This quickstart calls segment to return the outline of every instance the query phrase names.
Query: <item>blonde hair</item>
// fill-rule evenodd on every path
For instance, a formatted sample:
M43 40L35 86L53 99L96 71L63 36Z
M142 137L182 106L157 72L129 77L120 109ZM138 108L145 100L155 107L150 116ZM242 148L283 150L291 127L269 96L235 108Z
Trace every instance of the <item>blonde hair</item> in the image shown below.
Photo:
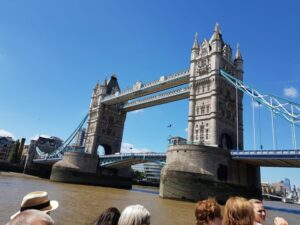
M256 199L250 199L249 202L253 204L262 204L264 203L260 200Z
M242 197L232 197L227 200L227 201L225 206L223 218L222 225L253 225L254 221L254 216L253 207L251 203L246 199Z
M131 205L129 206L128 206L123 210L119 219L118 225L150 225L150 217L151 217L150 213L144 206L140 205Z
M221 210L220 206L216 201L215 199L211 198L209 198L209 199L197 202L195 209L195 215L197 223L195 224L199 225L203 225L208 224L208 223L216 218L221 218Z

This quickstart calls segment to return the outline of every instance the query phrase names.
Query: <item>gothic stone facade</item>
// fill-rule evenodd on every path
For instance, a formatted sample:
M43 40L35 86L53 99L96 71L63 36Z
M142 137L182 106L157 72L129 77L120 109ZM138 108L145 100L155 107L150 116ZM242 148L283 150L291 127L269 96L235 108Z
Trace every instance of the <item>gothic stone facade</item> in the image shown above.
M97 155L97 149L99 145L103 146L106 154L113 154L119 152L121 147L124 125L126 117L126 112L119 111L119 104L112 105L110 106L102 104L101 101L106 95L110 95L120 91L119 85L115 76L111 76L110 80L101 85L97 84L93 91L93 94L91 100L89 115L88 126L86 135L85 139L85 149L86 153Z
M243 131L242 102L243 96L242 92L238 91L238 110L236 110L236 89L223 78L219 75L221 68L241 80L243 80L243 61L238 46L234 61L232 58L232 50L229 44L225 43L220 32L218 24L217 23L214 33L209 41L205 40L199 46L196 33L194 43L191 54L190 75L190 91L189 108L188 131L188 142L203 144L209 146L219 147L227 149L237 149L237 135L238 137L238 149L243 149ZM238 120L238 133L237 130L237 118Z

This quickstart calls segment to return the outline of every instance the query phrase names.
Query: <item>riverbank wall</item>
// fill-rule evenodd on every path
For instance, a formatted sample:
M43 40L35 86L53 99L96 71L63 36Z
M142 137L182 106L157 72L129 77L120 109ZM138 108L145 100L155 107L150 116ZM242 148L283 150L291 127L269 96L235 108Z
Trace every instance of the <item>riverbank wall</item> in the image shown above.
M52 165L32 164L27 164L25 170L24 168L24 164L16 163L12 163L5 161L0 161L0 171L9 172L23 173L26 174L43 178L48 179L50 178L51 173Z

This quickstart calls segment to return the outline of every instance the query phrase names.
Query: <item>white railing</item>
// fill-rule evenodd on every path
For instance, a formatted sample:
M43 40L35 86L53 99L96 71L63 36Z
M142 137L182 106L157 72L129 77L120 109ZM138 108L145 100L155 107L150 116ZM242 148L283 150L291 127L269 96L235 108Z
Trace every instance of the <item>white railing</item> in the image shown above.
M300 157L300 150L249 150L239 151L233 150L235 151L231 151L231 155L235 156L242 155L294 155L299 154Z
M108 101L112 99L118 98L138 91L142 91L148 88L153 87L157 85L159 85L163 83L167 83L173 81L183 78L189 75L189 70L188 70L181 72L172 74L168 76L164 76L163 75L164 79L160 79L150 82L146 84L142 84L141 88L138 89L134 88L128 89L124 91L120 92L116 95L112 95L106 96L103 98L102 102Z
M101 154L100 159L103 158L114 158L131 157L148 157L146 156L151 157L149 156L158 157L165 157L166 155L166 153L119 153L121 154L107 155L102 155Z
M176 90L171 92L165 93L158 95L156 95L152 97L146 98L139 100L134 101L127 103L126 102L122 108L126 108L131 107L137 105L138 105L155 101L170 97L173 97L177 95L183 94L189 92L189 87L185 88L184 88Z

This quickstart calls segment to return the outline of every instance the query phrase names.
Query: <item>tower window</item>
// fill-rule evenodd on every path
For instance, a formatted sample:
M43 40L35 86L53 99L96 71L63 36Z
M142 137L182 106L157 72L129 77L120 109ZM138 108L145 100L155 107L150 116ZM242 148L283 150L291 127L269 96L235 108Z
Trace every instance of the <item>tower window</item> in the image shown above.
M206 140L210 139L209 138L209 129L206 129Z
M107 129L107 135L111 135L112 131L111 129Z
M201 108L201 114L204 114L205 112L205 107L203 105Z
M208 113L209 113L210 108L208 104L206 107L207 114Z
M201 125L200 128L200 142L203 142L204 140L204 125Z

